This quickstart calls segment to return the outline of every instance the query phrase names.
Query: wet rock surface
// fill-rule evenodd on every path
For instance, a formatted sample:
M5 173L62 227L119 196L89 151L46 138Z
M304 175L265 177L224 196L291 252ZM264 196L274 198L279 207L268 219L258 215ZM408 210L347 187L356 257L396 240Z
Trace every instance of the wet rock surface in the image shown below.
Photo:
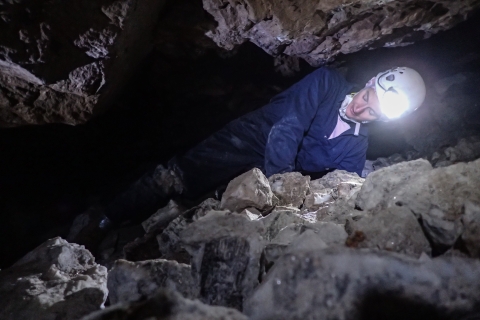
M60 238L54 238L44 243L29 253L11 267L0 272L0 319L78 319L94 311L102 308L108 294L107 285L107 272L106 268L95 263L95 260L91 253L82 246L70 243Z

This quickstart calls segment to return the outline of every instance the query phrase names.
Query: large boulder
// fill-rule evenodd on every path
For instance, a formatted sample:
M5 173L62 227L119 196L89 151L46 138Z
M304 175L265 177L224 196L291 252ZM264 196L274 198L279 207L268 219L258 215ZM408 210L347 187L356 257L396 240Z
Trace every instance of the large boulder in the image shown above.
M29 253L8 269L0 271L0 318L5 320L28 319L65 319L69 320L78 319L92 312L102 308L107 297L107 272L106 268L95 263L95 260L91 253L82 246L70 243L60 238L55 238L47 241Z
M157 1L102 0L88 3L83 1L2 1L2 7L0 41L0 126L15 126L29 124L57 123L76 124L85 122L95 114L103 111L113 99L140 61L151 49L153 32L163 0Z
M368 176L357 198L357 206L362 209L374 215L383 210L389 210L395 207L405 207L419 218L426 233L432 243L439 249L452 246L464 230L461 221L465 205L468 201L480 204L480 160L467 163L459 163L448 167L432 169L431 165L425 160L419 160L400 163L374 172Z
M321 250L315 249L292 252L281 257L270 271L266 278L245 303L244 311L252 320L265 319L406 319L414 315L423 314L424 318L439 319L448 316L452 319L460 319L480 304L480 261L460 258L438 258L434 260L426 259L419 261L388 253L373 252L340 248L329 248Z

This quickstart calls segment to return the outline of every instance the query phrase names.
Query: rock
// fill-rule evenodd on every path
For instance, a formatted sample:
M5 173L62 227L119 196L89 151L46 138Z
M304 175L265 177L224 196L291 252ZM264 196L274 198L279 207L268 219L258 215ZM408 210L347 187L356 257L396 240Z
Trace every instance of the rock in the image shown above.
M331 245L343 245L347 238L347 234L342 226L337 225L333 223L329 223L317 222L318 223L291 224L281 229L277 236L265 247L264 256L267 265L269 265L277 260L282 255L287 252L293 252L297 250L302 250L309 248L323 249Z
M0 272L0 319L77 319L94 311L102 308L108 293L106 284L107 280L107 272L106 268L95 263L94 257L82 246L70 243L60 238L55 238L47 241L26 255L11 267Z
M228 185L222 197L221 204L221 209L227 209L233 212L239 212L248 207L253 207L262 210L272 206L272 202L273 194L267 179L259 169L255 168L233 179Z
M359 177L357 173L348 172L344 170L335 170L328 173L321 178L315 181L316 186L321 185L327 188L336 188L339 184L344 183L348 183L354 185L362 185L365 179ZM312 185L314 181L312 181L311 184Z
M462 225L460 221L466 201L480 202L480 160L468 163L461 163L443 168L432 169L430 164L425 160L416 160L409 162L405 162L374 172L368 176L357 197L357 206L366 211L370 212L374 215L383 210L387 210L393 207L406 207L421 220L425 231L430 240L439 251L452 246L462 231Z
M227 306L242 310L243 301L247 298L258 284L260 272L260 259L265 243L262 235L265 229L260 221L251 221L242 215L230 214L223 212L210 212L208 215L189 225L181 234L181 240L185 247L192 257L192 273L199 289L199 297L201 301L209 304Z
M292 224L297 224L301 225L307 222L300 215L293 210L283 209L279 210L279 207L271 213L265 217L259 220L263 224L264 228L264 232L263 236L265 240L270 241L276 237L282 229Z
M194 299L197 291L192 278L190 265L180 264L174 261L159 259L137 262L131 262L124 260L117 260L114 266L109 272L107 285L109 292L110 303L115 304L119 302L129 302L152 297L161 288L165 288L177 291L185 298Z
M466 20L466 13L474 10L479 5L470 1L438 1L435 8L426 9L422 4L399 1L393 1L374 3L364 0L351 4L341 0L323 1L285 1L271 2L264 0L247 0L221 2L209 0L203 0L204 9L217 21L216 29L206 33L220 47L230 50L247 41L252 42L273 56L290 56L304 59L313 66L319 66L332 61L339 53L346 54L365 48L404 46L412 43L416 39L422 39L441 30L447 30L461 20ZM459 15L461 11L463 15L459 18L452 18Z
M164 1L145 1L138 4L127 0L102 0L88 5L80 1L75 3L53 2L32 3L2 2L2 16L3 30L0 36L0 100L3 107L0 111L0 126L15 126L31 124L64 123L73 125L83 123L107 108L140 62L151 51L153 30Z
M476 159L480 157L480 136L472 136L470 137L461 139L454 147L448 147L441 153L436 152L435 154L432 154L431 160L434 167L444 167L458 162L462 162L471 161Z
M262 214L257 209L253 208L246 208L248 209L244 209L240 214L245 216L249 218L249 219L253 221L253 220L257 220L261 218L262 218Z
M127 255L130 261L133 257L129 253L128 245L133 242L136 242L136 239L142 239L145 233L141 225L134 225L121 228L110 231L100 245L98 250L99 254L98 263L106 266L109 270L112 266L116 259L125 259ZM158 244L156 250L158 255ZM127 250L124 249L127 245ZM134 252L138 255L139 252Z
M458 258L439 258L423 261L406 258L397 254L340 248L329 248L321 250L299 251L285 255L278 260L262 283L245 303L244 313L252 320L265 319L385 319L393 317L405 319L411 315L420 313L428 318L434 318L434 314L460 319L480 303L480 261Z
M180 240L180 233L191 223L196 221L207 214L209 212L213 210L219 210L220 206L220 202L212 198L209 198L201 203L201 204L186 211L180 216L175 219L164 229L162 233L156 236L158 247L162 257L166 259L173 259L179 262L189 263L190 258L188 254L181 245Z
M283 206L291 206L299 208L303 203L307 193L309 192L309 188L310 176L304 176L298 172L288 172L290 173L279 174L275 174L268 178L272 192L278 199L277 204Z
M170 200L168 204L164 207L160 209L146 220L142 224L143 227L146 233L151 233L157 230L165 228L169 223L180 215L185 209L177 204L174 200Z
M423 232L419 223L413 214L407 209L403 207L397 207L386 211L382 211L374 216L369 216L363 217L357 221L351 220L349 228L351 233L347 245L360 248L366 248L377 249L401 253L419 258L424 253L431 254L431 248ZM363 236L363 241L357 241L360 232Z
M237 310L223 307L205 305L197 300L190 300L182 298L177 292L166 290L161 290L155 296L145 301L126 303L120 303L100 311L90 314L81 320L110 320L127 319L148 320L152 319L161 320L222 320L226 319L233 320L247 320L247 317L238 312Z
M464 227L464 231L461 236L462 239L468 251L472 257L476 258L480 258L480 205L470 202L466 202L465 207L465 213L462 218L462 220Z

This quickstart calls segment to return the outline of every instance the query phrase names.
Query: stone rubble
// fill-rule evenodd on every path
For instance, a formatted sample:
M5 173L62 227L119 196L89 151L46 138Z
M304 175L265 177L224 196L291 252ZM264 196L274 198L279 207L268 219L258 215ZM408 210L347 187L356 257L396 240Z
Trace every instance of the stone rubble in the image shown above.
M95 260L91 253L82 246L70 243L58 237L47 241L26 255L12 266L0 272L0 319L10 320L23 319L65 319L69 320L78 319L92 312L103 308L108 293L107 286L107 272L106 268L95 263Z
M138 243L147 239L143 236L124 246L125 257L138 257L141 261L116 260L108 275L109 301L113 306L88 316L84 319L113 319L125 315L138 315L139 319L154 317L158 319L196 319L221 317L236 319L300 319L356 319L391 318L392 313L413 312L427 312L427 319L443 314L455 319L478 312L475 308L480 304L480 260L480 160L435 168L425 159L402 161L375 171L365 179L341 170L334 171L315 181L298 173L275 175L268 180L259 169L254 169L232 180L222 200L208 199L188 210L180 209L173 201L142 224L157 246L149 247L149 255ZM108 243L117 248L119 239L111 236L100 252L108 252ZM157 259L140 258L155 254ZM103 287L106 293L104 270ZM387 310L390 305L395 311Z

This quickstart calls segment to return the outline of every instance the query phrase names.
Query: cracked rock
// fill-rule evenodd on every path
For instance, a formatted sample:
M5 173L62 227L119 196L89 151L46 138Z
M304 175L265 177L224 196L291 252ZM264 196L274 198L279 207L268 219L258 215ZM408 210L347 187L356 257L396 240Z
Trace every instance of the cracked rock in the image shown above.
M210 212L208 215L188 226L181 234L181 240L185 247L192 257L192 273L199 289L198 295L201 301L209 304L227 306L242 310L243 301L247 298L258 284L260 272L260 258L265 244L262 236L264 228L260 221L252 221L241 215L222 212Z

